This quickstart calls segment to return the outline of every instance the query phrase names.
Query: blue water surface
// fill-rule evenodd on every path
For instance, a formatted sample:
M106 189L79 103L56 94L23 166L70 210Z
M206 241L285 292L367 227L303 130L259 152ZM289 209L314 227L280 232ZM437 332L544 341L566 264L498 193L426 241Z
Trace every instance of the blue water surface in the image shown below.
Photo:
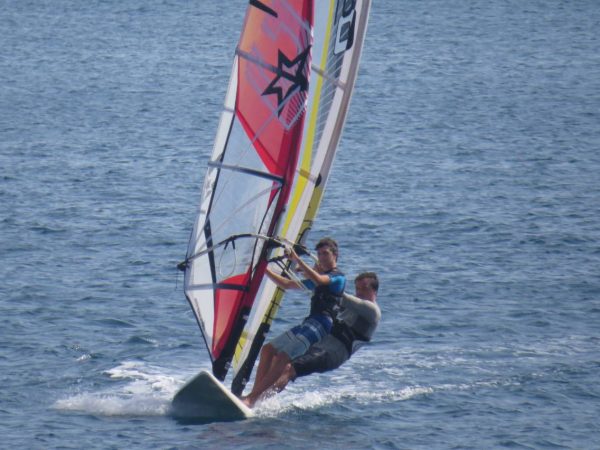
M381 449L598 448L600 440L600 244L600 3L593 1L374 0L358 81L338 154L311 240L330 234L341 243L340 265L350 276L367 269L380 273L383 319L372 343L336 372L299 379L282 394L259 405L256 419L236 423L185 424L169 416L169 402L178 388L197 371L210 365L199 330L182 291L182 280L175 268L185 252L246 6L246 1L0 1L0 431L3 448L298 448ZM276 333L297 322L308 311L305 297L288 295L272 330Z

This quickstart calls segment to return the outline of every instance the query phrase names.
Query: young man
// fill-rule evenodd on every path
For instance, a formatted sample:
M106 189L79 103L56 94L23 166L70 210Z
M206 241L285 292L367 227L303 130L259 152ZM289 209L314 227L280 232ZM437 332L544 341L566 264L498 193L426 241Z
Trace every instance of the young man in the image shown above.
M316 247L318 262L314 269L307 265L291 248L287 253L287 257L292 261L297 263L299 269L306 278L301 284L313 291L309 316L299 325L294 327L280 335L264 346L261 351L259 363L252 391L243 400L248 406L252 407L257 399L280 378L286 366L294 359L302 355L314 344L330 333L340 305L346 279L343 273L337 269L338 246L334 239L324 238L319 241ZM281 289L297 289L302 288L297 282L286 278L267 269L267 274Z
M381 312L376 302L379 283L377 275L372 272L365 272L357 276L355 280L356 297L345 293L341 304L342 308L334 324L331 334L326 336L319 342L311 346L307 353L296 358L285 366L280 378L271 386L265 389L264 393L272 393L279 392L285 388L289 381L304 376L314 373L321 373L336 369L346 361L366 342L370 341L375 330L380 320Z

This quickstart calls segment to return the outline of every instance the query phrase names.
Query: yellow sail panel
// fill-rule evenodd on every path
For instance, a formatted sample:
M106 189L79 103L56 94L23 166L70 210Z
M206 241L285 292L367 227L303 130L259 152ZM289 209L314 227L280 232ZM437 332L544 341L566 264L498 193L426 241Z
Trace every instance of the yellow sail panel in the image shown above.
M305 192L307 188L307 183L311 181L316 184L318 173L314 173L310 170L315 168L310 166L313 159L317 119L319 113L321 102L312 99L321 99L324 78L320 75L326 66L328 59L336 0L329 0L329 13L326 18L326 25L325 23L323 38L313 43L313 76L311 80L309 95L309 103L304 134L300 168L292 194L290 202L290 208L293 212L298 206L302 196ZM296 215L291 213L287 215L286 220L282 227L281 233L295 241L300 230L295 230L295 236L288 236L288 231L292 220ZM320 50L321 56L317 67L315 64L315 56ZM317 171L321 167L316 167Z

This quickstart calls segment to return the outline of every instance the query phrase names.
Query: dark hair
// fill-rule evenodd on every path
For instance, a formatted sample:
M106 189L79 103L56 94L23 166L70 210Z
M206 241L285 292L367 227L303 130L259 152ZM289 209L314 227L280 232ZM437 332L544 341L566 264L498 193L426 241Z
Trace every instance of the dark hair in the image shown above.
M323 247L328 247L336 258L338 257L338 245L336 241L331 238L327 237L320 239L315 248L317 250Z
M378 292L379 285L379 281L376 273L374 272L363 272L358 275L355 279L355 283L363 279L369 279L369 287L375 291L376 292Z

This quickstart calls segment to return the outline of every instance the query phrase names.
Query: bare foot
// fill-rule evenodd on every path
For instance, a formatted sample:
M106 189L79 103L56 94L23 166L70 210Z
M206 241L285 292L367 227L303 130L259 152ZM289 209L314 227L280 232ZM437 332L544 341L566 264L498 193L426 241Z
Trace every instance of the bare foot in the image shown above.
M247 407L251 408L253 407L253 403L249 398L249 396L242 396L244 397L240 397L240 399Z

